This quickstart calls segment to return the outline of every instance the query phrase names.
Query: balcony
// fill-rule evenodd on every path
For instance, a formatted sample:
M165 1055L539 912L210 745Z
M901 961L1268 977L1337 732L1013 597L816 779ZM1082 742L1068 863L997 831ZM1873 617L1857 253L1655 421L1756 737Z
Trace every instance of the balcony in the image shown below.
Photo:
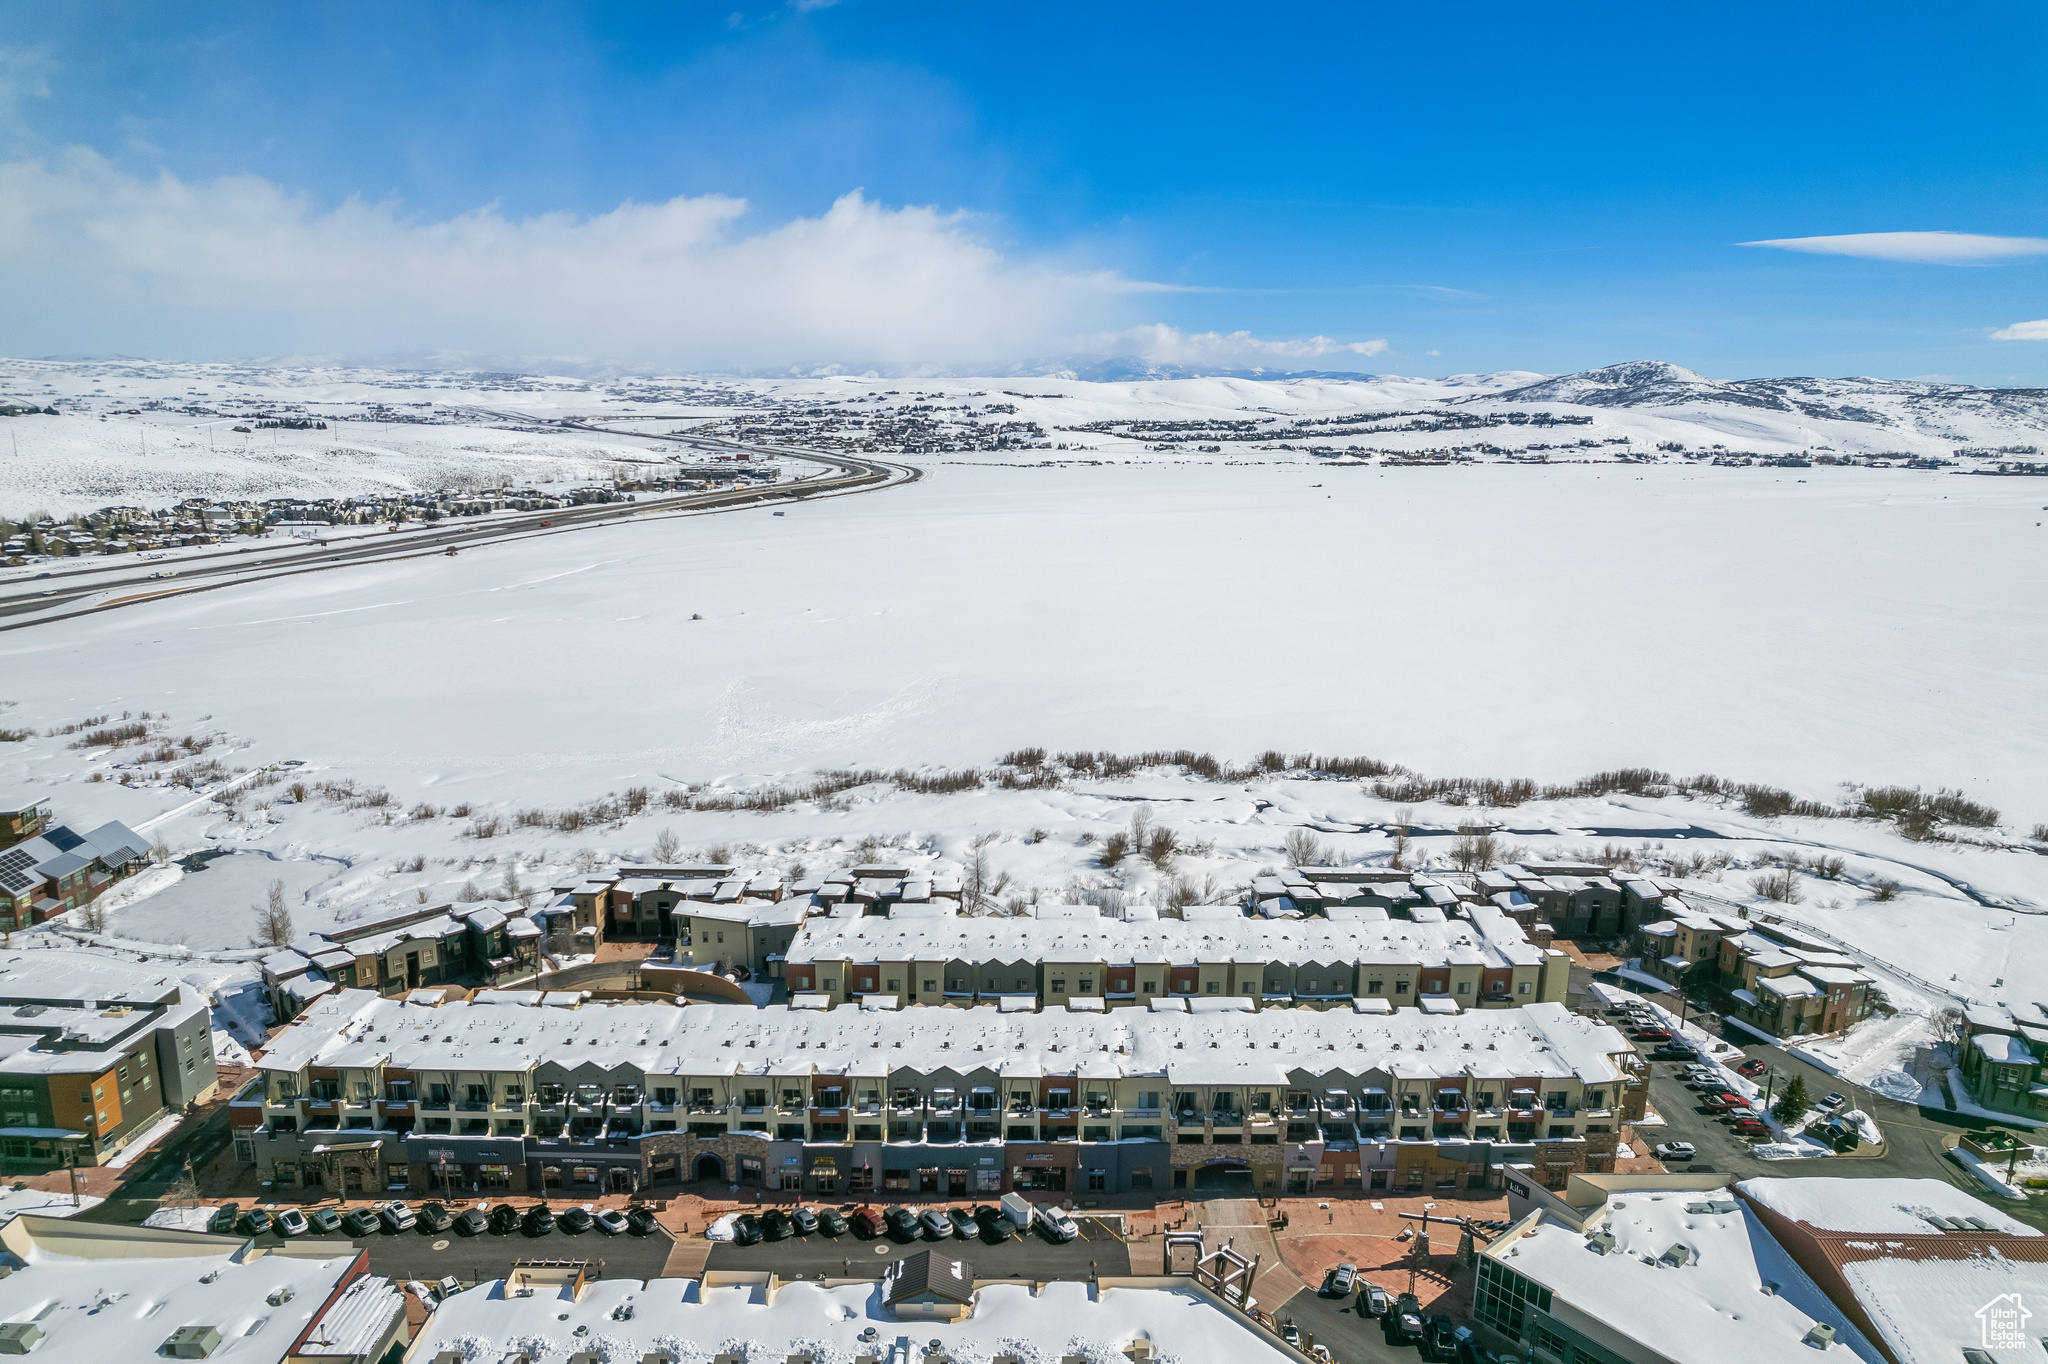
M1218 1109L1213 1111L1212 1120L1213 1124L1217 1126L1239 1127L1243 1125L1244 1116L1241 1112L1230 1109Z

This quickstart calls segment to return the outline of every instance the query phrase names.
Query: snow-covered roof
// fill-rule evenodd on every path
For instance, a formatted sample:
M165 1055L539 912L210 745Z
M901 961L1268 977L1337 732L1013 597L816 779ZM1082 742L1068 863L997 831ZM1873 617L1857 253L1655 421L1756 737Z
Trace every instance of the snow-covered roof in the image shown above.
M176 1002L184 997L185 985L181 978L166 967L123 961L100 953L55 949L0 954L0 1001L19 999L43 1001L148 1004Z
M1321 962L1504 966L1541 960L1517 925L1493 909L1496 920L1481 930L1474 922L1252 918L1228 906L1227 916L1133 921L1086 918L951 918L931 920L873 916L814 918L795 936L787 955L791 964L841 960L864 962L928 960L1162 962L1189 964L1205 960L1241 960L1301 964Z
M1735 1188L1756 1203L1819 1231L1880 1235L1939 1234L1943 1229L1927 1220L1928 1213L1950 1219L1978 1218L1990 1224L1992 1230L2018 1236L2038 1237L2044 1234L1942 1180L1926 1179L1809 1177L1801 1178L1755 1178L1742 1181Z
M35 1357L60 1360L119 1360L155 1355L176 1329L190 1325L213 1326L243 1364L275 1364L290 1354L297 1338L328 1313L327 1303L353 1271L358 1253L349 1245L331 1258L245 1251L244 1240L154 1229L141 1234L132 1249L94 1238L75 1244L64 1235L67 1225L25 1215L6 1230L7 1247L26 1261L27 1269L0 1281L0 1320L34 1320L43 1335ZM376 1336L391 1327L402 1306L386 1280L370 1279L356 1295L344 1293L335 1308L366 1298L383 1309Z
M1656 1191L1638 1188L1615 1194L1587 1220L1584 1232L1548 1217L1490 1247L1484 1255L1552 1290L1551 1315L1569 1321L1585 1316L1674 1364L1803 1364L1817 1354L1803 1339L1817 1322L1835 1327L1837 1347L1855 1351L1868 1364L1882 1364L1882 1359L1782 1248L1754 1225L1740 1202L1691 1190ZM1612 1234L1612 1248L1597 1254L1595 1236Z
M882 1284L785 1283L770 1300L765 1285L702 1287L693 1280L608 1278L589 1284L573 1299L568 1289L536 1287L530 1296L507 1295L502 1283L485 1283L444 1300L417 1333L408 1357L425 1360L452 1349L474 1360L494 1360L514 1345L538 1358L555 1359L575 1350L591 1350L610 1360L638 1360L650 1353L679 1350L681 1358L709 1358L708 1342L743 1342L747 1358L774 1360L803 1354L822 1364L846 1364L858 1354L886 1354L898 1335L916 1337L915 1358L924 1356L926 1340L939 1340L939 1355L981 1362L1008 1353L1036 1363L1079 1354L1091 1360L1117 1360L1133 1339L1148 1339L1155 1356L1185 1364L1284 1364L1292 1358L1278 1341L1188 1288L1097 1287L1077 1281L983 1283L973 1314L957 1322L921 1317L904 1324L884 1305ZM880 1331L882 1347L858 1339L870 1327Z
M1852 1261L1841 1266L1843 1277L1900 1364L1946 1364L1965 1359L1964 1349L1979 1346L1987 1339L1980 1310L1992 1309L1996 1299L2011 1294L2024 1303L2048 1301L2048 1264L2019 1261L2003 1255L1978 1255L1965 1258L1926 1259L1907 1256L1887 1256ZM1997 1360L2026 1357L1994 1350L1985 1357ZM2023 1332L2022 1338L2039 1337L2042 1331Z
M890 1068L960 1070L1026 1064L1045 1074L1072 1074L1082 1062L1100 1062L1113 1074L1155 1075L1195 1057L1233 1073L1254 1063L1261 1078L1276 1068L1314 1073L1410 1070L1450 1076L1479 1065L1518 1078L1578 1076L1588 1084L1620 1078L1614 1056L1632 1049L1615 1029L1550 1003L1440 1017L1406 1009L1365 1026L1349 1011L1292 1009L1200 1014L1135 1010L1030 1013L924 1006L879 1010L846 1005L829 1010L625 1003L525 1009L457 1002L430 1009L397 1003L358 989L322 998L276 1036L257 1066L295 1072L312 1065L509 1072L549 1063L682 1075L741 1072L784 1074L838 1073L856 1059L885 1055Z

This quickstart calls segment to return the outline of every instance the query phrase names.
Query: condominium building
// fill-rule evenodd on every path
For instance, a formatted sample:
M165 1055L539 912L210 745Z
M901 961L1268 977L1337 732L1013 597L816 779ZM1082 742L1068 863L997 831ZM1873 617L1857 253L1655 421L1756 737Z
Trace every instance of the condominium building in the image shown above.
M1371 1008L1244 1010L1225 1000L1157 999L1149 1009L1032 1013L999 1008L776 1008L628 1003L549 1008L530 993L431 1006L345 990L321 997L276 1037L257 1063L262 1075L230 1104L238 1154L281 1188L599 1191L702 1179L830 1196L988 1195L1020 1188L1110 1193L1212 1186L1253 1190L1496 1186L1504 1161L1532 1162L1549 1178L1610 1165L1621 1122L1642 1112L1643 1076L1630 1044L1612 1028L1551 1003L1461 1014Z
M165 1117L213 1095L218 1080L207 1000L174 975L87 953L39 950L0 955L0 1151L12 1165L104 1164Z
M1317 918L1252 918L1234 905L1188 907L1181 918L1112 919L1088 905L1042 905L1024 917L882 917L842 911L806 919L789 946L784 972L791 994L810 993L832 1003L889 999L900 1005L1008 1002L1055 1008L1092 1002L1098 1007L1144 1007L1159 999L1238 998L1258 1008L1277 1004L1348 1008L1354 999L1383 999L1397 1006L1427 1005L1443 1012L1564 1000L1570 961L1562 952L1533 946L1515 922L1490 905L1468 906L1454 919L1431 907L1417 907L1401 919L1379 906L1330 906Z
M47 802L10 802L13 808L0 812L9 836L27 834L0 851L0 931L31 927L94 900L118 880L148 864L148 844L127 825L112 821L83 834L63 825L50 826Z

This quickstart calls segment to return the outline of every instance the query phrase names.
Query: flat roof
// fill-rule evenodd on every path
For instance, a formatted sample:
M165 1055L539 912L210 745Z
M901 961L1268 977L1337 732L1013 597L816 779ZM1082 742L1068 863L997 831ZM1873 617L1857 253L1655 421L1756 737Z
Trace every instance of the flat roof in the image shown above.
M704 1287L692 1279L605 1279L590 1283L574 1298L568 1288L535 1287L530 1297L506 1296L502 1283L483 1284L444 1300L417 1333L408 1357L428 1361L447 1348L487 1362L515 1345L547 1359L602 1342L607 1359L632 1360L683 1342L704 1355L725 1347L712 1342L744 1342L748 1358L778 1360L797 1353L827 1362L870 1353L885 1357L898 1336L914 1338L917 1358L931 1339L951 1359L983 1361L1004 1353L1039 1361L1080 1354L1091 1360L1116 1360L1136 1337L1148 1339L1156 1356L1191 1364L1299 1364L1280 1343L1188 1287L1102 1287L1076 1281L982 1283L972 1315L956 1322L933 1318L900 1319L884 1305L881 1283L781 1285L770 1302L766 1285ZM859 1339L870 1328L880 1335L879 1345Z
M825 1010L707 1004L587 1003L575 1008L527 1008L455 1002L433 1007L379 998L371 991L354 990L323 997L275 1036L257 1067L296 1072L307 1066L521 1072L547 1063L679 1075L840 1073L855 1059L881 1059L892 1069L997 1069L1025 1063L1048 1075L1072 1074L1083 1061L1101 1062L1110 1074L1159 1075L1170 1065L1203 1060L1227 1083L1264 1083L1275 1067L1310 1072L1459 1074L1474 1066L1505 1076L1579 1078L1594 1084L1620 1078L1613 1056L1633 1048L1614 1028L1551 1003L1438 1017L1409 1009L1365 1024L1351 1011L1298 1009L1200 1014L1143 1010L1008 1012L994 1006L870 1008L877 1000Z
M1744 1195L1791 1220L1801 1222L1818 1231L1863 1234L1940 1234L1944 1229L1928 1221L1927 1214L1956 1219L1978 1218L1990 1224L1991 1231L2018 1236L2041 1237L2043 1233L1942 1180L1924 1179L1815 1177L1797 1178L1758 1177L1742 1181L1735 1186Z

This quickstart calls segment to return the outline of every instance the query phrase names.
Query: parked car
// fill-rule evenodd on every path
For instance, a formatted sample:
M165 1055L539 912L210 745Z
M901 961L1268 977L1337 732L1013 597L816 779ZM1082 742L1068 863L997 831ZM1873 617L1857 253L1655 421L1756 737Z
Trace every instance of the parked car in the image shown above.
M761 1222L750 1213L741 1213L736 1218L733 1225L734 1241L736 1245L751 1245L760 1243L764 1237Z
M1653 1154L1661 1161L1690 1162L1697 1154L1695 1145L1687 1142L1676 1141L1660 1144L1653 1148Z
M890 1235L905 1241L919 1239L921 1228L918 1215L907 1207L894 1207L887 1213L885 1220Z
M1644 1027L1638 1029L1636 1034L1637 1040L1657 1042L1669 1042L1673 1036L1671 1032L1661 1027Z
M273 1218L275 1228L282 1236L295 1237L306 1234L309 1229L309 1223L303 1212L296 1208L283 1208Z
M1838 1092L1831 1092L1818 1101L1816 1106L1825 1111L1831 1112L1847 1102L1846 1096Z
M817 1214L808 1208L800 1206L790 1210L790 1221L796 1234L807 1236L815 1233L819 1230L820 1224Z
M510 1202L499 1204L492 1208L488 1216L489 1228L494 1234L508 1235L520 1229L524 1217L519 1209Z
M1742 1114L1735 1117L1731 1125L1736 1134L1745 1137L1763 1137L1769 1135L1769 1126L1759 1118L1751 1114ZM1704 1172L1701 1167L1695 1166L1694 1172Z
M208 1231L218 1234L232 1233L241 1217L240 1204L233 1202L229 1202L221 1205L214 1213L208 1224Z
M1336 1279L1334 1296L1347 1297L1354 1291L1358 1280L1358 1269L1355 1263L1347 1261L1339 1264L1333 1272Z
M1280 1324L1280 1335L1291 1346L1298 1347L1301 1333L1296 1323L1291 1319Z
M342 1217L342 1228L350 1238L360 1238L376 1232L381 1227L381 1220L377 1212L369 1208L365 1207L351 1210Z
M826 1237L836 1237L844 1234L850 1229L847 1217L836 1209L826 1208L818 1212L818 1228Z
M970 1210L963 1208L954 1208L949 1211L948 1215L953 1225L953 1233L959 1240L974 1240L979 1232L979 1226Z
M1427 1334L1427 1350L1439 1359L1449 1359L1455 1354L1457 1342L1456 1338L1457 1326L1453 1319L1446 1314L1438 1313L1429 1318Z
M581 1206L572 1206L556 1216L556 1222L560 1229L569 1234L576 1235L591 1229L594 1224L594 1218L589 1210Z
M1040 1227L1052 1241L1063 1243L1075 1240L1079 1233L1078 1225L1064 1210L1052 1205L1038 1205L1037 1214Z
M458 1235L468 1237L483 1233L487 1229L488 1219L486 1214L481 1208L471 1207L458 1214L452 1221L452 1228Z
M849 1224L856 1236L862 1239L872 1239L887 1233L888 1224L879 1212L869 1206L861 1206L849 1217Z
M377 1213L381 1222L386 1230L394 1234L412 1229L417 1223L417 1217L409 1207L401 1200L392 1200L387 1202L377 1205Z
M1755 1058L1745 1060L1735 1067L1738 1073L1746 1077L1753 1077L1764 1074L1769 1068L1765 1061Z
M771 1208L761 1213L759 1219L764 1239L770 1241L778 1241L788 1237L792 1230L790 1219L787 1213L779 1208Z
M1411 1293L1402 1293L1395 1301L1387 1319L1390 1331L1398 1338L1404 1341L1419 1341L1424 1337L1425 1323L1417 1297Z
M436 1233L447 1230L454 1220L443 1204L437 1201L431 1201L422 1205L417 1216L417 1224L423 1232Z
M1679 1061L1691 1061L1697 1059L1700 1054L1696 1048L1681 1042L1674 1041L1658 1046L1653 1053L1655 1058Z
M636 1204L628 1209L626 1215L627 1228L631 1234L642 1236L650 1234L659 1223L652 1209Z
M1717 1091L1704 1091L1701 1097L1701 1106L1709 1111L1717 1114L1725 1112L1733 1103L1737 1102L1733 1096L1725 1092Z
M1359 1295L1358 1310L1360 1315L1378 1318L1386 1316L1391 1307L1392 1297L1384 1287L1376 1283L1366 1282Z
M973 1216L983 1239L992 1244L1002 1243L1013 1234L1013 1228L1001 1209L988 1205L979 1205L973 1211Z
M246 1235L259 1236L272 1231L274 1219L268 1211L260 1208L253 1208L241 1220L241 1229Z
M311 1231L326 1236L340 1230L342 1223L342 1216L336 1209L318 1208L305 1211L304 1215Z
M927 1209L919 1215L918 1221L923 1231L935 1240L951 1239L954 1235L954 1225L944 1209Z
M526 1235L533 1237L548 1235L554 1230L556 1220L555 1216L545 1203L538 1203L528 1209L522 1220L522 1228Z

